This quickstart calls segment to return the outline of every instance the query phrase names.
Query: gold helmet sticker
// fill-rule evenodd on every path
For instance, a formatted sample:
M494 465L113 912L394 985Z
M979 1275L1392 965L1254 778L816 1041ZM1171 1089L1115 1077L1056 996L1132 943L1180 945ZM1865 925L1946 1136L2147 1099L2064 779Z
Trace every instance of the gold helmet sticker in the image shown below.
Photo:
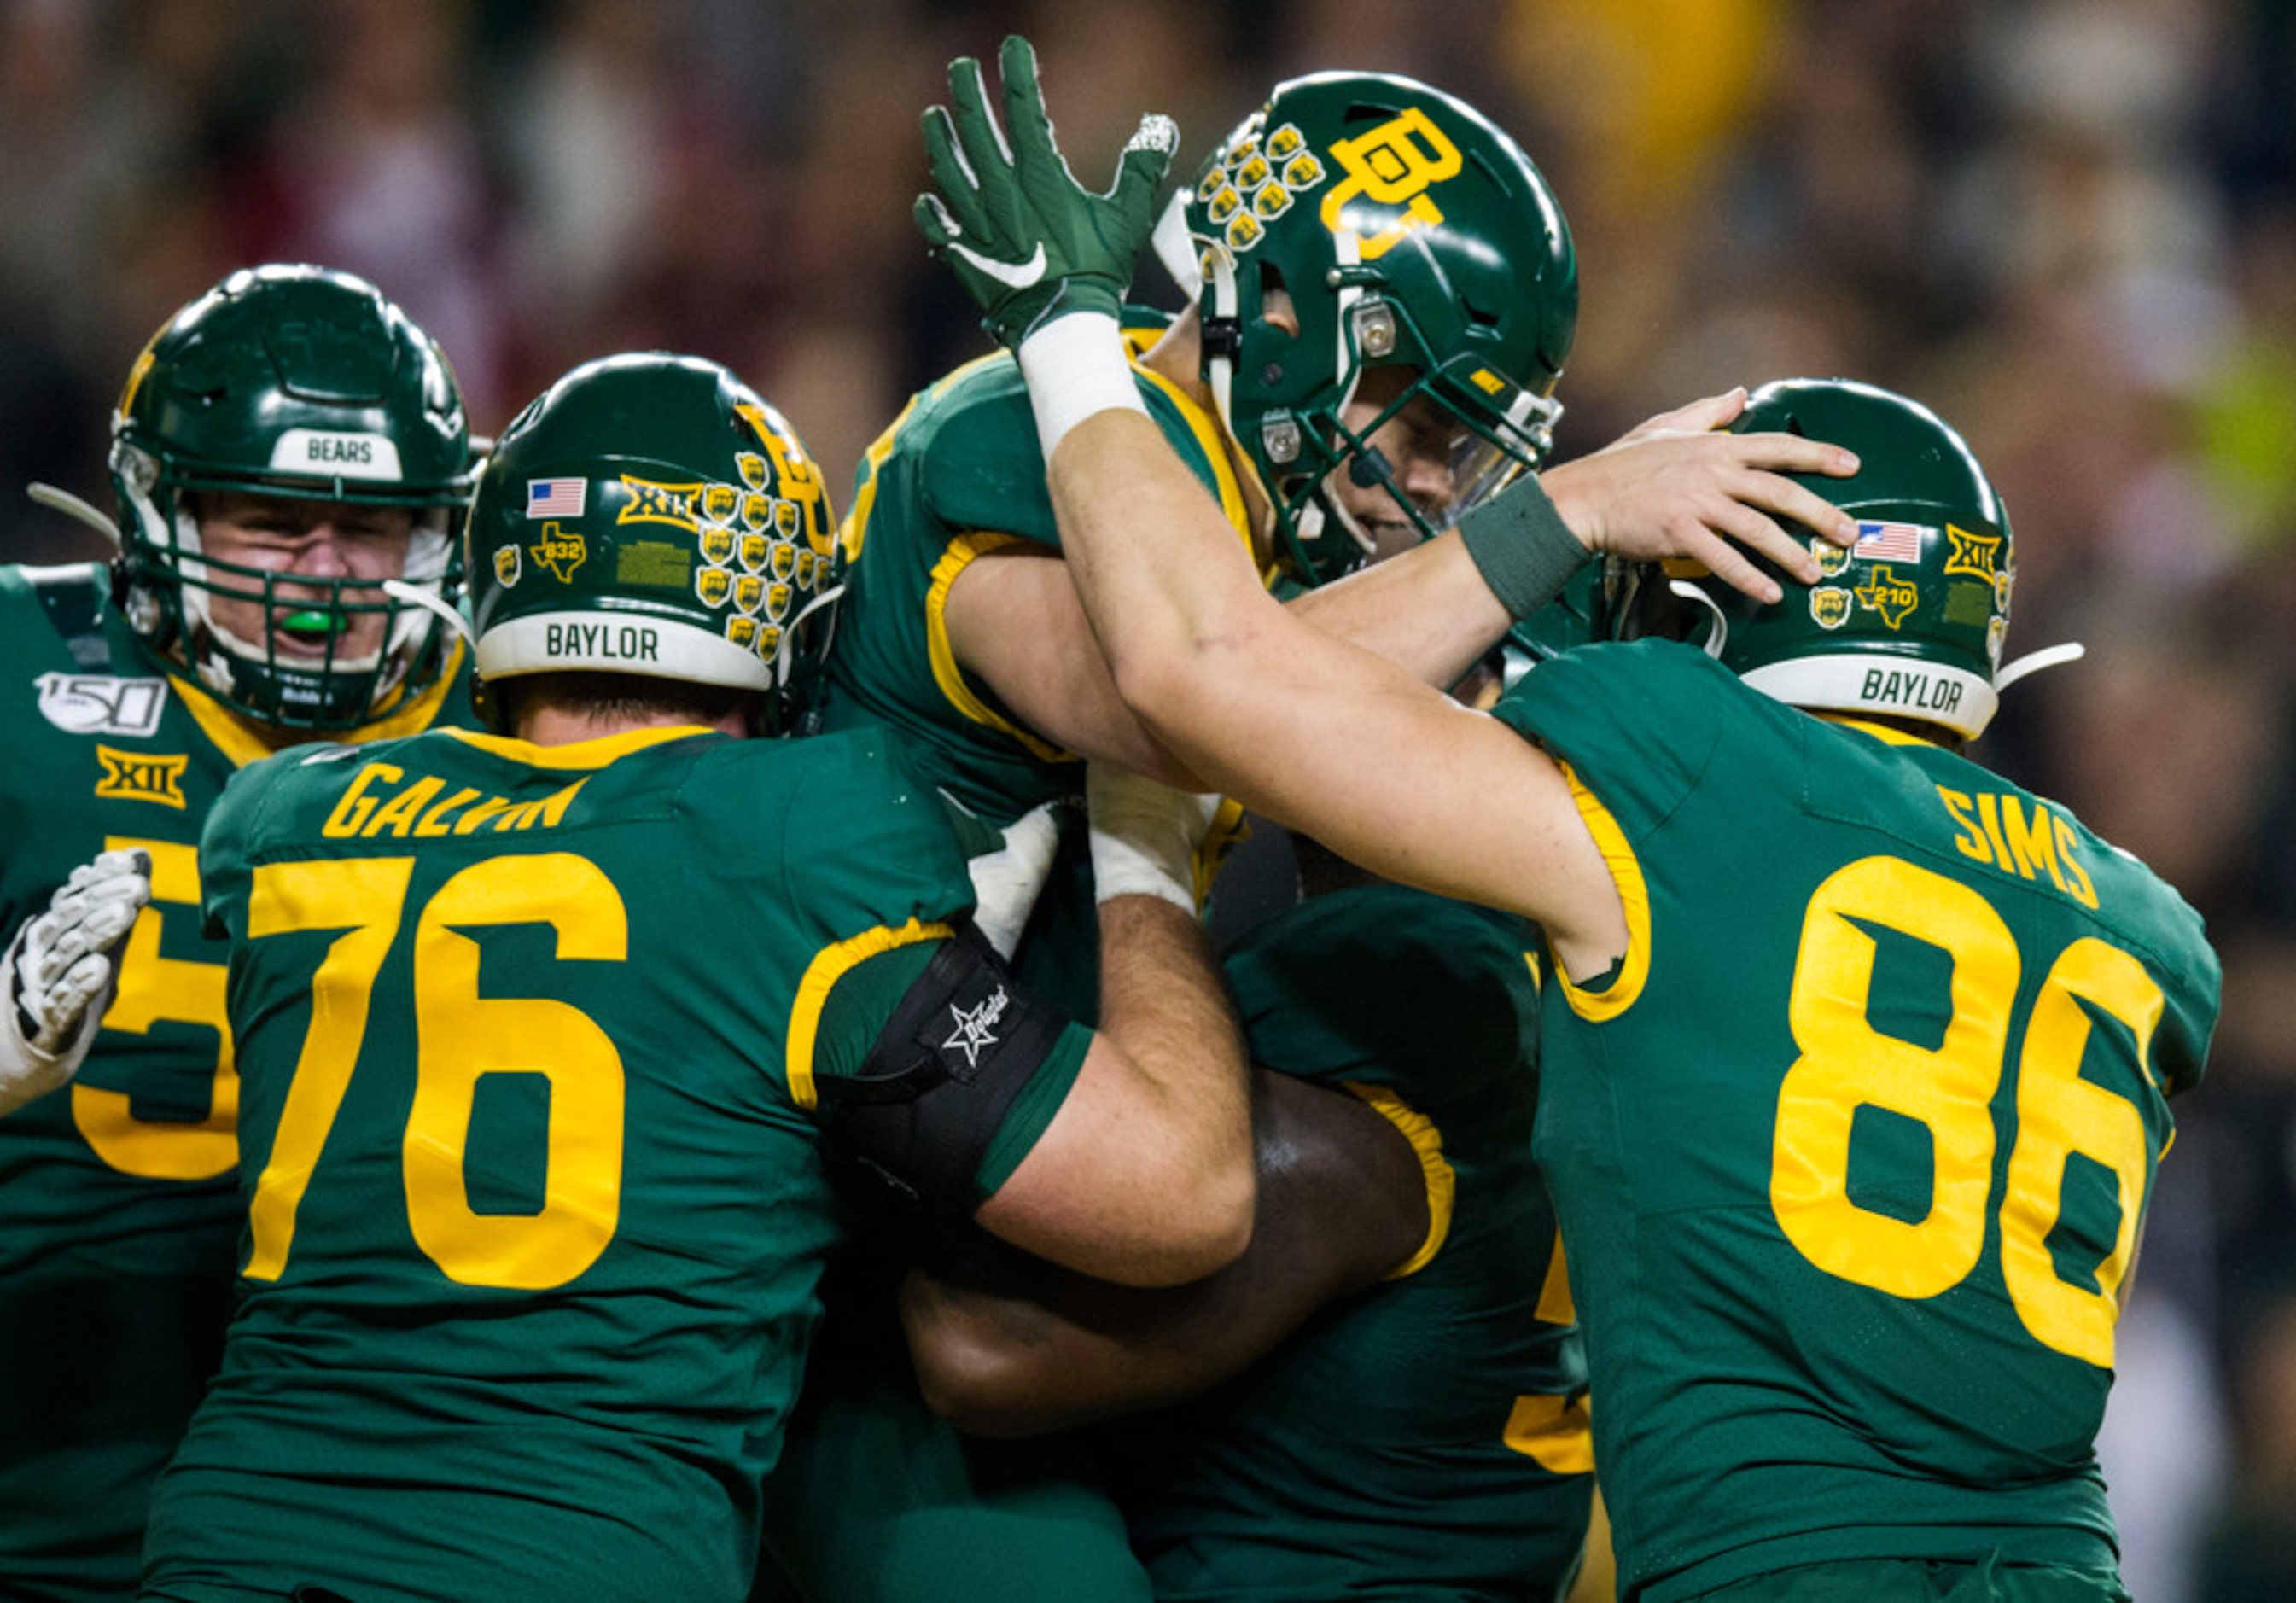
M1990 581L1996 579L2000 571L1998 558L2004 541L2000 535L1968 531L1948 522L1946 530L1951 544L1951 550L1942 570L1947 575L1964 574Z
M1364 261L1374 260L1416 229L1439 224L1444 217L1426 192L1459 174L1464 165L1463 154L1421 107L1414 106L1358 137L1333 142L1331 155L1347 172L1346 179L1324 197L1320 216L1325 226L1336 233L1343 225L1343 212L1358 197L1382 207L1402 207L1402 215L1374 234L1357 228L1363 235L1361 253Z
M1859 607L1879 614L1885 626L1894 632L1899 629L1906 616L1915 610L1920 595L1913 582L1898 578L1888 565L1873 567L1867 581L1853 592Z
M548 570L561 584L571 584L575 571L586 559L588 555L585 538L580 533L566 534L555 521L544 523L540 538L527 548L537 564Z

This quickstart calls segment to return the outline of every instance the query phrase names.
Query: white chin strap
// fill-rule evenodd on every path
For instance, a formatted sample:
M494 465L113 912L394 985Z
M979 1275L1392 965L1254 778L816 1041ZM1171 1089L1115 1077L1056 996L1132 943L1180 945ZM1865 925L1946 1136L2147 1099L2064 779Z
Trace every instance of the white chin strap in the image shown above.
M1704 588L1686 580L1676 579L1669 582L1669 591L1677 597L1699 605L1710 616L1711 624L1702 648L1710 657L1719 661L1726 640L1727 620L1718 604Z
M32 482L27 486L27 495L31 500L83 523L106 537L115 548L123 544L119 529L112 518L86 500L66 490L41 482Z
M770 667L773 682L776 687L788 686L794 666L794 650L800 625L814 613L838 602L843 596L847 587L841 582L813 597L791 617L784 629ZM834 637L824 641L822 651L824 655ZM829 627L833 632L836 614L832 614Z
M1225 353L1210 354L1205 364L1205 375L1214 399L1216 413L1233 440L1242 440L1234 415L1233 393L1234 358ZM1213 251L1215 261L1209 284L1211 295L1211 316L1232 322L1237 318L1238 294L1234 260L1223 247Z
M1186 208L1190 192L1185 186L1173 193L1151 237L1152 247L1160 263L1191 303L1201 300L1203 282L1195 244L1187 226Z
M435 590L397 579L381 580L380 588L389 596L399 602L419 607L442 619L466 645L475 648L475 636L468 621L457 608L449 604Z
M2028 654L1997 670L1994 677L1994 686L1997 692L2033 672L2073 662L2085 656L2087 647L2081 643L2069 642Z
M1972 741L1985 730L1997 709L2000 693L2030 673L2079 659L2086 652L2079 643L2067 643L2028 654L1995 671L1989 679L1960 669L1909 660L1894 669L1887 659L1870 655L1816 656L1789 660L1747 670L1742 677L1748 686L1787 704L1812 711L1890 715L1936 724ZM1673 580L1669 587L1673 595L1702 606L1713 621L1702 649L1719 660L1726 643L1727 621L1719 606L1703 588L1685 580Z

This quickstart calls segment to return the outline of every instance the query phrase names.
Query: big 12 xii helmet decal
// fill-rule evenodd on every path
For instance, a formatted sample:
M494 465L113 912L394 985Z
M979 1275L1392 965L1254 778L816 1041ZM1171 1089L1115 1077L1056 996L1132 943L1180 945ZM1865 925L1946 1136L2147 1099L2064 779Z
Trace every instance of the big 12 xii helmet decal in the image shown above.
M472 512L469 542L480 685L543 671L607 671L768 692L767 733L791 728L843 574L824 474L781 415L723 366L700 358L644 352L593 360L561 377L507 427L481 474ZM499 699L482 695L481 705L495 718Z
M1513 140L1468 105L1439 90L1391 74L1322 73L1288 81L1226 139L1159 228L1159 254L1198 298L1203 325L1204 372L1222 419L1268 494L1296 577L1316 583L1360 564L1371 543L1323 486L1328 474L1345 470L1360 487L1383 486L1423 535L1434 531L1427 514L1405 496L1366 438L1382 423L1425 399L1456 428L1454 514L1545 459L1560 408L1551 397L1574 340L1578 297L1575 253L1561 209L1546 182ZM1368 366L1406 366L1414 378L1367 428L1348 429L1341 418Z
M201 550L200 497L225 493L403 510L414 520L400 583L448 604L460 590L459 525L474 473L467 415L451 369L434 341L372 285L350 275L309 266L273 266L237 272L171 317L133 366L113 418L110 468L121 518L117 591L128 622L157 655L179 664L235 711L264 723L313 731L356 728L434 682L447 662L453 635L435 612L390 595L379 580L251 567ZM219 611L269 621L234 629L217 614Z
M1653 634L1693 640L1760 691L1798 708L1905 718L1974 740L1995 715L1999 690L2026 672L2081 654L2079 645L2056 646L2002 665L2014 576L2013 533L1999 495L1962 437L1925 407L1887 390L1852 381L1800 379L1771 382L1752 393L1733 432L1792 433L1846 447L1859 456L1859 472L1847 479L1798 474L1799 481L1857 519L1858 539L1847 549L1810 533L1806 538L1823 571L1816 586L1784 582L1784 599L1766 606L1692 563L1614 570L1610 586L1615 630L1626 637Z

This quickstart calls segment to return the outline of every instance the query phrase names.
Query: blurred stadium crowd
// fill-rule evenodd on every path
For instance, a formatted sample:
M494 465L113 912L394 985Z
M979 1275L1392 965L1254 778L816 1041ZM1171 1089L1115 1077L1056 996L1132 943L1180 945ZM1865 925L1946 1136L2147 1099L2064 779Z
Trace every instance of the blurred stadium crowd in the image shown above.
M952 281L929 261L907 214L925 175L914 124L954 53L988 53L1014 28L1037 41L1078 171L1097 179L1144 103L1178 118L1189 169L1277 78L1329 65L1402 71L1463 94L1511 127L1555 184L1578 238L1584 308L1557 440L1565 457L1693 395L1791 374L1849 375L1896 387L1956 419L2007 496L2022 567L2012 653L2080 638L2091 655L2010 695L1984 754L2153 866L2205 914L2226 963L2225 1010L2208 1085L2189 1101L2158 1192L2103 1448L2131 1591L2146 1601L2296 1596L2296 0L1459 0L1439 8L1373 0L1046 0L1034 6L947 0L0 0L0 562L94 555L89 535L21 496L38 480L102 499L103 417L135 350L167 313L237 264L312 259L372 277L447 348L487 433L569 365L616 349L667 348L718 358L775 397L840 485L912 388L986 344ZM1137 292L1169 300L1152 265Z

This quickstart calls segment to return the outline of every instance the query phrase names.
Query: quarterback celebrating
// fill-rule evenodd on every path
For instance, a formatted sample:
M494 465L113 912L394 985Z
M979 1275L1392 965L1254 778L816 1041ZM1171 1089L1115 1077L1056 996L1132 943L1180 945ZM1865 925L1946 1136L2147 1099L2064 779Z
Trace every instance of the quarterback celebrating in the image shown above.
M925 227L1019 351L1038 413L1067 560L1125 703L1202 777L1380 872L1540 919L1559 980L1545 1003L1538 1155L1554 1194L1588 1344L1596 1453L1628 1597L2124 1599L2093 1441L2112 1377L2114 1329L2176 1093L2199 1081L2218 1004L2218 966L2192 909L2138 862L1959 753L1995 711L2015 565L2007 514L1963 440L1906 398L1843 381L1786 382L1755 393L1736 427L1797 432L1828 457L1808 488L1859 530L1849 551L1809 547L1823 571L1759 604L1705 571L1613 565L1608 640L1534 669L1486 716L1469 712L1274 604L1136 400L1110 313L1133 239L1119 238L1129 172L1109 198L1082 192L1058 157L1024 42L1003 57L1009 145L991 137L977 63L952 68L952 103L982 109L934 168L946 206ZM1610 528L1550 530L1559 556L1617 548ZM1413 224L1390 203L1365 194L1351 225L1366 234ZM1046 282L1020 287L992 271L1043 251ZM1538 496L1527 480L1493 505Z

